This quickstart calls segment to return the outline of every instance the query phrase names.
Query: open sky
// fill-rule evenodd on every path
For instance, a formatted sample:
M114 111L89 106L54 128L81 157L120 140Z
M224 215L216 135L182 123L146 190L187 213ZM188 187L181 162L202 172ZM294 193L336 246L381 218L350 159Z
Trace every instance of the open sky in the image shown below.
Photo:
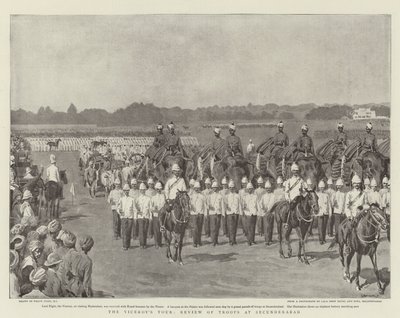
M133 15L129 16L12 16L11 24L11 107L35 111L41 106L51 106L54 110L65 111L72 101L80 111L84 108L104 108L110 111L126 106L133 102L151 102L158 106L192 108L215 105L235 105L275 103L280 104L295 104L313 102L319 104L339 102L352 104L390 101L390 17L381 15L157 15Z

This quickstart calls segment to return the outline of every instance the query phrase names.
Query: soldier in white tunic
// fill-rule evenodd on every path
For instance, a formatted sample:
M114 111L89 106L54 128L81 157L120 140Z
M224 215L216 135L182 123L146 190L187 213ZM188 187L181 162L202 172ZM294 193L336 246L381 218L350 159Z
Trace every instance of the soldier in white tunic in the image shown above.
M331 201L329 194L325 192L325 184L323 180L321 180L318 185L318 189L317 193L318 199L318 204L319 208L317 216L318 220L318 225L319 241L321 245L325 243L326 243L326 231L328 219L331 212Z
M343 189L343 184L344 186L343 180L340 178L336 180L336 191L334 194L332 198L332 202L333 210L332 217L334 222L334 226L335 240L338 244L338 236L339 226L341 222L345 219L345 207L346 193Z
M145 194L147 189L146 185L142 182L139 187L140 194L135 200L135 218L138 222L139 234L139 244L141 249L145 249L147 246L147 237L149 222L152 217L150 210L150 197Z
M265 188L264 187L264 181L261 175L257 180L257 189L254 191L257 197L258 202L260 201L262 197L266 192ZM256 227L258 235L260 236L264 235L264 225L263 218L261 217L257 217L257 222Z
M366 193L366 198L367 202L369 205L374 204L381 208L382 204L382 197L378 190L377 183L375 179L373 178L371 182L371 189L370 191Z
M221 216L225 213L225 207L224 200L222 196L218 191L218 184L215 180L212 184L212 190L207 199L208 203L208 216L210 224L211 239L214 247L218 244L218 237L221 220Z
M238 220L238 216L242 213L241 204L241 200L239 194L235 190L235 184L233 180L230 180L228 184L230 192L226 196L226 201L225 199L226 204L225 213L227 220L228 231L229 239L229 245L237 244L236 239L237 228Z
M157 192L154 196L151 197L150 206L150 210L152 214L152 218L153 230L155 246L157 248L161 247L162 237L160 229L160 225L159 216L160 210L164 208L166 202L164 193L162 191L162 184L158 181L155 186L155 188Z
M254 188L251 182L249 182L246 187L247 192L248 191L247 195L243 197L242 202L242 214L245 221L246 235L249 246L256 244L255 239L255 229L257 218L259 206L258 207L258 202L256 194L254 192Z
M193 247L197 247L202 245L201 240L201 232L203 224L204 218L204 214L206 213L207 205L206 198L201 192L201 187L199 182L197 181L194 186L195 191L192 195L191 200L190 198L191 209L190 213L191 221L193 229Z
M271 213L271 209L276 201L277 203L275 194L272 191L272 186L268 179L265 184L266 193L264 194L259 202L260 210L259 218L263 219L264 224L265 234L265 243L268 247L272 242L273 229L274 219L274 213Z
M204 184L205 182L205 188L202 192L203 194L206 198L207 202L209 201L208 198L212 191L211 186L211 182L210 178L206 178ZM208 216L207 212L204 217L204 221L203 225L204 229L204 233L206 237L210 237L210 221L208 217ZM207 205L207 209L208 211L208 207Z

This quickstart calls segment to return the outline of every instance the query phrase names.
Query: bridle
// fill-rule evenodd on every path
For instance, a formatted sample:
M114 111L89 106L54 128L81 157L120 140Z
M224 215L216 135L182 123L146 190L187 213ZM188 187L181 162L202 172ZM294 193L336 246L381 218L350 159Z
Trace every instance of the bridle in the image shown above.
M366 218L361 219L360 222L366 222L372 226L375 230L373 234L366 236L361 235L357 229L356 234L358 238L362 243L369 244L376 242L377 242L378 237L381 230L384 231L386 226L386 222L383 216L381 216L378 212L372 211L371 207L367 212L368 215L372 218L375 223L375 224ZM372 236L374 239L371 240Z
M185 213L185 210L188 210L183 201L183 196L187 195L186 191L178 191L177 195L174 201L174 209L170 212L173 214L173 218L175 219L178 224L187 224L189 221L189 213ZM177 207L182 211L181 215L179 219L177 218L176 217L174 212Z
M312 222L314 218L313 219L313 215L310 215L308 218L304 216L298 206L296 210L296 215L299 221L305 221L303 222L311 223ZM311 195L310 194L310 192L307 192L307 196ZM312 210L314 211L313 207Z

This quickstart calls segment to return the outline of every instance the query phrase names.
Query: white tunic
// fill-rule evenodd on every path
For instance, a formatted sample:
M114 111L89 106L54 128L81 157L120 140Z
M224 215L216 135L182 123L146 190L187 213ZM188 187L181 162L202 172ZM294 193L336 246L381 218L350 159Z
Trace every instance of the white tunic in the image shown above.
M208 215L218 215L225 214L225 208L224 199L222 195L220 193L216 192L211 192L213 193L210 193L207 199L208 203Z
M166 182L165 187L165 192L166 198L170 200L174 200L178 191L187 191L186 185L184 179L180 177L176 179L176 176L173 176Z
M345 212L347 217L354 217L357 215L359 206L363 206L366 202L366 197L364 191L354 189L349 192L348 192L346 196L345 207Z
M201 193L194 192L190 200L191 208L190 214L192 215L203 214L203 216L206 212L207 203L206 202L206 197Z
M346 193L338 190L339 191L336 191L332 198L333 212L335 214L343 214L345 213L345 209Z
M242 210L244 215L249 216L254 215L258 215L258 204L257 195L254 193L248 193L247 195L243 197L242 202Z
M260 210L260 214L258 215L262 216L270 211L275 202L277 202L274 193L270 193L266 192L261 198L261 199L259 202Z
M151 198L144 194L141 194L136 198L135 202L136 212L136 218L139 219L151 219L152 217L150 211L150 204Z
M166 202L165 197L166 196L162 193L156 193L155 195L151 197L150 206L150 210L152 214L153 217L158 217L158 214L160 210L164 207Z
M293 176L288 180L287 181L285 191L285 196L286 200L291 201L298 196L303 194L308 185L306 183L301 177L297 176Z
M60 181L59 170L57 166L53 164L49 165L46 170L47 181L55 181L53 182L59 183Z
M331 206L329 194L328 194L324 192L317 192L318 199L318 203L319 209L317 216L329 215L331 210Z

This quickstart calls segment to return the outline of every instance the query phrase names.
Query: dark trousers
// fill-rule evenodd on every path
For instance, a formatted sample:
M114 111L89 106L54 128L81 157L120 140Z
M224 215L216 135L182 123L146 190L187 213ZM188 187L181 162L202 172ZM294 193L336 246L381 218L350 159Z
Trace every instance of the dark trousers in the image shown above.
M257 234L262 235L264 235L265 229L264 224L263 217L258 217L257 220L256 226L257 230Z
M326 237L326 234L327 224L329 216L328 215L324 215L322 216L318 216L318 227L319 241L321 242L325 241Z
M147 235L149 223L149 221L150 220L142 218L144 219L139 219L137 220L139 231L139 245L144 247L147 243Z
M120 216L116 210L112 210L113 218L113 234L115 239L121 237L121 221Z
M197 245L201 244L201 238L202 228L204 220L204 215L200 214L195 214L197 215L191 215L191 221L193 229L193 244Z
M155 246L161 246L162 242L162 237L160 229L160 222L159 217L155 217L153 216L152 222L154 238Z
M123 248L128 248L130 247L131 235L132 231L133 219L121 218L121 228L122 240Z
M153 237L154 233L153 228L154 230L153 224L153 220L151 220L153 219L149 220L148 233L147 232L148 237L151 237L149 238Z
M263 216L265 235L265 242L272 242L273 231L274 221L274 214L268 212Z
M219 214L215 214L217 215L210 215L208 216L210 224L210 233L212 241L212 242L214 245L218 244L218 237L220 224L221 220L221 215Z
M246 224L245 217L241 215L239 215L238 218L237 224L237 228L242 228L243 233L247 238Z
M228 233L229 239L229 243L234 244L236 244L236 238L238 219L238 215L236 214L230 214L226 216L227 221Z
M334 213L331 215L334 221L335 235L335 239L338 244L338 239L339 227L340 223L345 219L345 216L342 214L338 214Z
M328 225L328 234L329 236L333 236L333 234L336 233L336 229L334 233L334 227L335 222L334 218L334 214L333 213L329 216Z
M210 221L209 216L204 216L203 226L204 228L204 233L206 237L210 237Z
M254 243L255 239L255 229L257 220L257 216L256 215L246 216L248 215L244 216L246 233L247 240L249 244Z
M226 216L222 216L221 218L221 222L222 232L224 236L225 234L228 238L227 222L227 218Z
M139 227L138 220L135 219L133 222L132 229L132 237L133 239L137 239L139 234Z

